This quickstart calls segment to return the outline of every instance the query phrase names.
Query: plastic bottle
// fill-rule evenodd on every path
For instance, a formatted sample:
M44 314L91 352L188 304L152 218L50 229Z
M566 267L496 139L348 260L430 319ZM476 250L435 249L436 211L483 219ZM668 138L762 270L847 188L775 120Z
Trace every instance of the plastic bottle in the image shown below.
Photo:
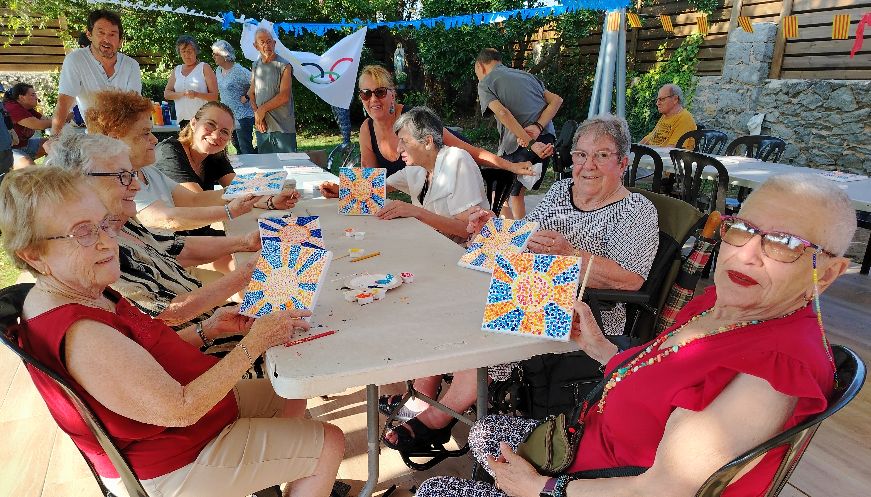
M154 126L164 126L164 121L163 114L161 106L156 102L152 102L152 120Z
M165 125L169 125L172 123L171 110L170 112L169 102L163 101L161 105L162 112L163 118Z

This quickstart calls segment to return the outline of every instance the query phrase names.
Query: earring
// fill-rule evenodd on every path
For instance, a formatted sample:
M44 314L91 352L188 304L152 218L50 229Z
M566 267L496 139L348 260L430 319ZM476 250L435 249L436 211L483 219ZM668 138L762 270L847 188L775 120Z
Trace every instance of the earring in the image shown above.
M393 115L395 112L395 106L394 102L391 102L389 109L389 114Z
M430 145L426 145L425 148L425 150L430 150L431 146L430 148Z
M363 108L363 111L364 117L368 117L368 113L367 113L365 105L361 108Z

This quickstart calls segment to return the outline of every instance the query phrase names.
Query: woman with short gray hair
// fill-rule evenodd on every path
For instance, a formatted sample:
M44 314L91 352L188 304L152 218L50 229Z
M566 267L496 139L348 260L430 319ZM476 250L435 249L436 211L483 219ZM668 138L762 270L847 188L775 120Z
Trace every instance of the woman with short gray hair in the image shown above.
M215 73L209 65L198 60L199 46L195 39L189 35L180 35L176 43L176 50L182 60L182 64L178 65L171 74L164 91L164 99L175 100L176 116L179 125L182 130L202 105L209 101L218 100L218 87Z
M254 113L250 105L250 99L248 95L251 81L251 72L240 64L236 63L235 49L226 40L217 40L211 47L213 57L217 65L216 74L219 93L221 102L232 109L236 121L232 141L239 154L255 154L256 150L253 143L254 123Z
M410 203L399 200L390 201L377 215L381 219L386 220L405 217L414 217L456 241L463 241L468 238L467 226L469 214L476 208L489 208L481 172L471 155L466 150L443 145L443 124L436 114L428 107L415 107L405 112L396 120L393 129L398 138L398 151L401 159L407 165L386 179L388 186L408 194L412 198Z

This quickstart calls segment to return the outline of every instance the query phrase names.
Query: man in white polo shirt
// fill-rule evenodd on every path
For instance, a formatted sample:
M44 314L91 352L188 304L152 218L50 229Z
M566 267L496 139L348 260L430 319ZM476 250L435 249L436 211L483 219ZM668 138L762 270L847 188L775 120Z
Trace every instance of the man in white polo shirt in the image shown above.
M119 52L123 36L123 29L120 16L114 12L106 10L95 10L88 15L87 35L91 42L90 46L72 51L65 57L60 74L57 105L52 122L52 135L57 136L63 127L73 106L77 104L83 117L88 106L88 94L106 88L114 88L141 93L141 71L137 61Z

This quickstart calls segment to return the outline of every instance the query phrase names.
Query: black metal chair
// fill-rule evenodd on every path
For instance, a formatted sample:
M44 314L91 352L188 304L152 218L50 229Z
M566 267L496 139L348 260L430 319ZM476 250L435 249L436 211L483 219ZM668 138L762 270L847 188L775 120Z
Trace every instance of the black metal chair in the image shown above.
M679 138L676 144L675 148L689 150L706 154L718 155L728 139L727 135L720 131L712 129L697 129L686 133ZM692 148L685 146L690 139L694 140Z
M638 180L643 179L652 178L652 184L650 191L656 193L660 193L663 173L663 161L659 154L653 149L644 145L638 144L631 144L631 151L633 158L633 162L627 169L624 175L624 186L631 187L635 187ZM640 160L644 156L649 156L654 164L653 172L642 168L643 176L638 177Z
M669 153L675 170L675 185L673 195L705 212L710 212L714 210L725 212L725 206L726 196L729 184L729 177L728 172L721 162L713 157L699 153L685 150L675 149ZM716 172L716 184L709 194L704 192L705 182L703 174L706 167L714 168Z
M777 137L765 135L750 135L738 137L727 145L725 155L729 156L740 155L768 162L778 162L784 152L786 145L785 141ZM738 152L743 146L743 153Z
M27 294L33 286L33 283L21 283L0 290L0 341L20 358L32 375L43 375L51 380L64 395L75 409L109 459L119 475L123 485L130 497L149 497L135 475L126 459L115 446L104 426L85 402L65 380L18 346L18 334L25 326L20 321L21 310ZM101 490L101 495L108 497L116 497L106 487L88 458L80 451ZM258 497L280 497L281 493L278 485L253 494Z
M838 370L839 387L835 391L826 410L818 415L772 438L738 457L721 468L710 477L696 493L696 497L718 497L734 479L740 473L762 456L775 448L787 446L787 450L764 497L776 497L786 484L810 443L813 436L823 421L844 407L855 398L862 387L866 376L866 367L861 358L849 348L839 345L833 346L834 357Z
M491 210L498 216L505 202L510 195L515 176L512 172L506 170L494 168L485 168L480 170L486 187L487 198L491 201Z
M554 153L552 158L552 163L556 179L559 180L571 177L572 171L572 161L570 153L573 146L572 139L579 124L572 120L567 120L561 129L554 144Z

